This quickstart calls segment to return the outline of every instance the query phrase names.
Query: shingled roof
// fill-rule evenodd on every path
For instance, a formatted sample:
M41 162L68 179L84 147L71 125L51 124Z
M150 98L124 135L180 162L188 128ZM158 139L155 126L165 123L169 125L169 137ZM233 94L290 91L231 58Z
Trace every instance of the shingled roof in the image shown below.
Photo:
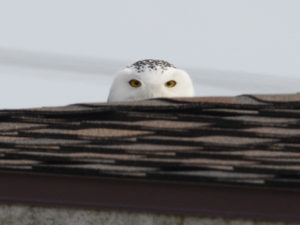
M293 95L245 95L236 97L202 98L160 99L136 102L111 104L79 104L62 107L51 107L17 110L0 110L0 170L12 171L38 173L67 174L90 176L104 176L135 179L184 181L197 182L210 182L267 186L282 186L300 188L300 94Z
M118 180L126 180L159 181L175 183L187 183L223 184L237 186L300 189L300 93L287 95L245 95L234 97L207 97L164 99L157 99L135 102L109 103L88 103L71 105L63 107L51 107L16 110L0 110L0 171L22 174L45 174L114 178Z

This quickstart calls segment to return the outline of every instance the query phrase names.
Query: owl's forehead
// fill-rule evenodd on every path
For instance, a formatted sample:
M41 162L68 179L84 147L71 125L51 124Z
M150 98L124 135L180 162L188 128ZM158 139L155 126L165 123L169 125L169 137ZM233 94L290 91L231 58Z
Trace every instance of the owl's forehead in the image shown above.
M147 59L145 60L137 61L130 66L128 67L134 70L138 73L155 73L160 72L158 73L163 73L171 69L177 68L175 66L168 62L163 60L159 60Z

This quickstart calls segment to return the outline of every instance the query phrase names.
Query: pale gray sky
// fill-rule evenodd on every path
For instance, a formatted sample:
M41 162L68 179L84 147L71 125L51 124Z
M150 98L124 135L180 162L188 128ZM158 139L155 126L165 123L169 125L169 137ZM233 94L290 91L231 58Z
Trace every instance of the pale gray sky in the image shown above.
M102 102L106 100L114 73L123 67L137 60L148 58L164 59L189 72L193 79L197 95L202 96L235 95L253 93L294 93L300 91L300 1L296 0L108 0L53 0L49 1L31 0L0 0L0 108L36 107L50 105L62 105L80 102Z
M109 0L105 1L87 0L53 0L49 1L31 0L0 0L0 47L83 56L88 56L108 59L130 61L147 58L159 58L168 60L177 65L183 65L200 68L253 72L267 74L300 77L300 13L300 1L296 0L172 0Z

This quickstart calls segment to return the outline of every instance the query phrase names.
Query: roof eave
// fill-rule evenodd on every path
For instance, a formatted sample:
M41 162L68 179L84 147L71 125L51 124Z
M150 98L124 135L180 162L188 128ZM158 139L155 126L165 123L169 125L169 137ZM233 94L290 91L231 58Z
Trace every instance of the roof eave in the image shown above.
M181 183L148 181L121 179L97 178L78 176L65 176L38 174L7 172L0 172L0 202L4 203L25 204L45 206L66 207L75 207L95 209L130 210L143 212L166 213L199 216L219 217L264 220L270 220L296 222L300 222L300 191L294 190L251 187L242 187L226 185Z

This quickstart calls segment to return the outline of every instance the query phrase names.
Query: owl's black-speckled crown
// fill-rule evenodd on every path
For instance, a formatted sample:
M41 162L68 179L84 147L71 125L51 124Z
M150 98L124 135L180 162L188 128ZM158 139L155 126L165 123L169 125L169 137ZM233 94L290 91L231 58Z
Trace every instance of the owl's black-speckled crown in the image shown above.
M169 68L176 68L175 66L170 63L166 61L162 60L147 59L145 60L141 60L134 63L130 66L128 67L133 68L138 72L144 72L146 69L151 71L152 70L156 70L161 69L159 70L165 71Z

